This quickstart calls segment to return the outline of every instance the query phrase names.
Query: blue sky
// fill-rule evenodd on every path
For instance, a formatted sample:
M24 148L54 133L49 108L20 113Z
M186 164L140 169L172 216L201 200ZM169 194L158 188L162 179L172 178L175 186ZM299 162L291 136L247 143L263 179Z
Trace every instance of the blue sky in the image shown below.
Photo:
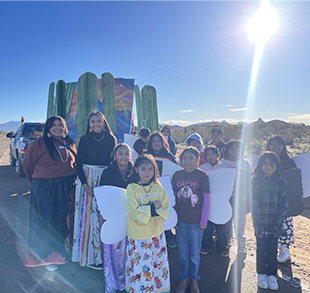
M22 115L28 121L45 121L49 83L62 79L68 82L77 81L80 75L88 71L95 73L99 78L103 72L111 72L115 77L134 78L141 89L145 84L153 85L157 90L160 122L166 122L183 124L200 121L223 120L234 122L244 119L255 120L260 117L264 120L279 119L310 124L310 65L310 2L273 1L272 5L279 15L279 30L266 44L261 60L255 85L255 94L250 111L246 111L249 104L247 100L255 47L250 41L245 29L248 20L260 6L260 2L245 1L151 2L4 2L0 1L0 123L19 120Z

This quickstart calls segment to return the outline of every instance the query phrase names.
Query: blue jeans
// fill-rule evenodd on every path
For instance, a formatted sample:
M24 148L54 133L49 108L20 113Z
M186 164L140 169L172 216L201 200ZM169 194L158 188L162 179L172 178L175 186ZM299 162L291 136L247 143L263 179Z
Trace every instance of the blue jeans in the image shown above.
M186 280L190 277L198 281L200 280L200 275L199 277L198 271L200 263L200 253L202 240L203 230L198 230L198 224L189 224L179 221L177 225L176 231L176 235L178 247L180 268L180 272L179 277L184 280Z

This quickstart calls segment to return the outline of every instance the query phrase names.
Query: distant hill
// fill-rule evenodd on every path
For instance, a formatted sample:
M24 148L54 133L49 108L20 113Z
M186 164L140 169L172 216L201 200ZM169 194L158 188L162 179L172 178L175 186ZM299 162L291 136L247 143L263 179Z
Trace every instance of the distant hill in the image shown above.
M9 121L9 122L2 124L0 124L0 130L7 132L12 131L16 131L18 127L21 123L20 121Z

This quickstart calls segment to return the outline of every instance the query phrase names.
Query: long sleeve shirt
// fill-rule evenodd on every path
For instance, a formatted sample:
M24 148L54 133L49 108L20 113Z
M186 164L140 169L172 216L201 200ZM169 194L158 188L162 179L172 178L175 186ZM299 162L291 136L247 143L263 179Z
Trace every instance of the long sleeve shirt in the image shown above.
M113 160L111 155L114 148L116 144L113 137L106 132L102 140L97 141L102 137L103 133L98 134L94 133L90 133L82 136L79 142L78 152L76 160L77 166L76 164L77 173L82 184L87 183L86 177L83 170L83 164L95 165L102 166L108 166Z
M262 174L257 174L252 177L252 218L256 236L264 233L267 234L273 234L278 235L279 231L281 230L282 224L286 216L288 209L288 205L287 184L284 178L274 175L269 177Z
M30 145L23 160L23 169L27 176L30 181L34 178L49 178L64 177L76 174L75 161L75 156L70 150L66 150L64 146L55 141L55 147L57 147L61 155L64 159L68 157L67 162L62 162L58 154L55 152L56 162L50 156L44 140L43 138L39 138L34 141ZM76 151L75 145L71 145L70 148L75 151Z
M144 188L139 184L135 183L132 183L127 186L127 204L126 204L129 215L128 222L128 237L132 239L149 239L161 235L164 231L164 221L168 220L169 212L169 198L167 194L166 190L160 183L156 184L152 183ZM152 216L151 205L156 201L161 201L161 207L155 210L158 216ZM145 190L149 191L150 190L149 194L146 194Z

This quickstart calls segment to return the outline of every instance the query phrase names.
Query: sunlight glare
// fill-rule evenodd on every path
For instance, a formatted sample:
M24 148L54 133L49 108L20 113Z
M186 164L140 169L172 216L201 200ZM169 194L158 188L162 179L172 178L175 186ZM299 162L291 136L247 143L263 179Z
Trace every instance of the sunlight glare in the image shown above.
M247 27L247 31L251 40L256 44L261 45L265 44L272 35L277 31L278 25L278 19L276 11L269 6L269 1L262 1L261 7L255 13L248 23Z

